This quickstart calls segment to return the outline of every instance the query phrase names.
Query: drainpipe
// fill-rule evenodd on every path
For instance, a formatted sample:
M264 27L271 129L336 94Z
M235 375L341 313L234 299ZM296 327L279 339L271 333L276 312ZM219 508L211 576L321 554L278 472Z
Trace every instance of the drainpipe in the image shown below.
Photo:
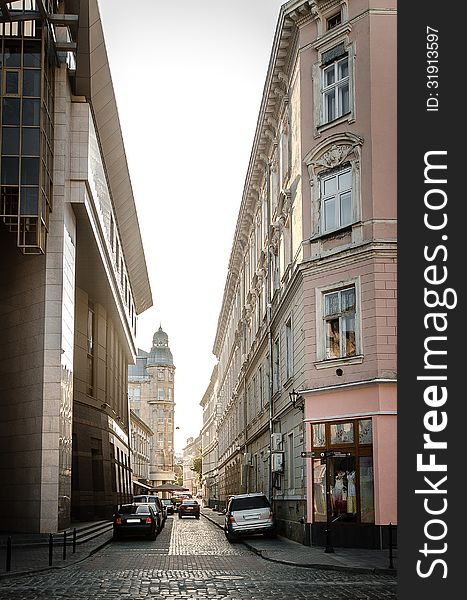
M268 496L272 507L273 499L273 483L272 460L271 437L273 430L273 406L272 402L273 392L273 346L271 322L272 310L271 299L272 287L272 283L271 279L272 275L270 251L269 246L269 233L268 236L267 263L267 318L268 326L269 372L269 387L268 391L269 401L269 455L269 485ZM271 207L270 209L271 200L270 196L271 192L270 185L270 164L268 160L266 167L266 176L267 180L266 187L267 211L267 226L269 229L271 222Z

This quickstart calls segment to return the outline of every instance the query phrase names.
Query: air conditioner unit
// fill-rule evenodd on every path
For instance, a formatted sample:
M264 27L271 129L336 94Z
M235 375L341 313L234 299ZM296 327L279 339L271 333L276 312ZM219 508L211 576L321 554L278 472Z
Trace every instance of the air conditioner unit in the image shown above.
M280 446L282 442L282 434L280 433L272 433L271 436L271 448L272 452L280 450Z
M283 453L275 453L273 454L272 455L272 472L283 472L284 461L284 457Z

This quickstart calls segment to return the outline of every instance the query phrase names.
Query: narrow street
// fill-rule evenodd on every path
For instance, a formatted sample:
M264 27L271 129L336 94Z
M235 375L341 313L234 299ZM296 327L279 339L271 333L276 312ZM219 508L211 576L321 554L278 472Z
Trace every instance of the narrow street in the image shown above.
M66 599L71 600L109 600L119 598L131 600L154 599L174 600L210 598L260 600L277 599L351 599L366 600L396 598L396 581L394 577L382 575L331 570L292 567L267 561L254 554L241 543L229 544L220 529L204 518L198 520L169 517L164 529L155 541L131 539L110 543L94 555L79 564L30 576L0 580L0 600Z

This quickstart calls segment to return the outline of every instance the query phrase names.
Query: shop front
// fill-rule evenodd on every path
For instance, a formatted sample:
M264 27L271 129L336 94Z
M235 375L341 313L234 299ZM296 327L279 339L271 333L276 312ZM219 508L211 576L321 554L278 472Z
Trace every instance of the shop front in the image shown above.
M396 445L395 412L379 409L371 413L336 417L331 420L319 420L315 417L308 418L307 442L308 502L307 507L311 544L325 547L332 551L333 546L378 548L386 546L389 524L396 525Z

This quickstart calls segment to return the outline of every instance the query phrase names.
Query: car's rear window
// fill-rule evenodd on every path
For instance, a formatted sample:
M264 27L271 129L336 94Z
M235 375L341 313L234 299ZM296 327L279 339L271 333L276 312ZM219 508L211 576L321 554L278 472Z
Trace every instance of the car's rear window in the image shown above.
M251 496L253 497L238 498L234 498L231 500L229 509L232 511L253 509L266 508L270 506L269 502L265 496Z
M121 514L152 514L150 513L150 509L148 506L140 505L139 506L133 505L124 505L120 507L119 512Z

